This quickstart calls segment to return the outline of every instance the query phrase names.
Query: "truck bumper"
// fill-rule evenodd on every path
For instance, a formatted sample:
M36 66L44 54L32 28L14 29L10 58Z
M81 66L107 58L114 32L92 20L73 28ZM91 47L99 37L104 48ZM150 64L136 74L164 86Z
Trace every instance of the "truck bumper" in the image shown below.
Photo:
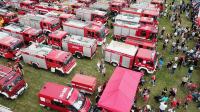
M70 74L72 70L76 67L77 63L76 63L69 69L70 70L66 72L66 74Z
M15 99L20 95L28 88L28 84L26 83L24 87L23 87L14 95L10 97L11 99Z

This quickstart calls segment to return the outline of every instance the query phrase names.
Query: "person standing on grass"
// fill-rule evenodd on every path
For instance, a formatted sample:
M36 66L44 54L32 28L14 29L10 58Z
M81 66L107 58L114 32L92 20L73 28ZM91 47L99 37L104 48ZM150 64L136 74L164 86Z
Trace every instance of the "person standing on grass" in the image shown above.
M167 108L168 107L166 102L161 102L159 107L160 111L161 112L165 112L165 111Z
M100 71L101 60L98 60L97 65L97 69L99 73Z
M193 69L193 66L194 65L190 66L188 70L188 74L187 74L189 78L191 78L194 67Z
M177 63L175 62L172 67L171 75L172 73L172 76L175 72L177 68Z
M156 80L156 75L152 75L151 79L153 86L155 86Z
M185 85L188 81L189 80L188 76L184 76L182 79L182 81L181 86L185 86Z
M164 63L164 61L162 57L160 57L159 60L159 69L162 69L162 67Z

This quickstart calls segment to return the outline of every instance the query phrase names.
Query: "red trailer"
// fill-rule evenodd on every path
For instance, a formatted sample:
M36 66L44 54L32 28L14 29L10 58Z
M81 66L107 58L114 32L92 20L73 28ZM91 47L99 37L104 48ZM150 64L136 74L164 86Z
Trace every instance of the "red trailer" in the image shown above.
M97 82L95 77L85 75L79 74L75 74L75 75L72 79L71 83L73 87L78 89L82 92L84 93L93 94L95 92L96 86L96 82Z
M132 106L136 96L138 85L142 76L143 76L143 73L134 71L119 67L117 67L114 71L105 88L102 94L98 103L98 106L102 108L103 109L102 112L130 112Z

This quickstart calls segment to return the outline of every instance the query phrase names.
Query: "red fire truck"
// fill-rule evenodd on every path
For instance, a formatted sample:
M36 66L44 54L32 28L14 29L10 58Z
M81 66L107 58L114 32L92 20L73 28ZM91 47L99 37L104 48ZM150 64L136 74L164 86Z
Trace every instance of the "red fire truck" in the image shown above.
M151 74L155 72L157 64L157 59L155 50L151 50L147 49L139 48L135 46L128 44L120 42L115 41L111 41L111 43L106 47L105 52L105 61L110 63L114 66L120 66L131 69L136 69L143 72Z
M17 14L16 14L13 12L11 12L5 9L0 9L0 20L3 20L5 25L6 24L7 24L11 22L17 22L18 20Z
M75 20L71 20L66 22L63 24L63 30L70 34L77 35L85 37L97 39L98 45L102 45L106 40L106 35L110 32L108 31L107 31L104 25L99 25L94 23L86 22Z
M38 10L46 10L47 12L52 11L59 11L68 12L68 7L66 6L59 5L55 3L51 3L41 2L40 3L35 5L35 8Z
M6 98L11 99L15 99L20 95L28 88L28 84L25 81L21 73L16 71L11 68L1 65L0 66L0 94L2 94Z
M126 38L125 43L136 46L140 48L148 49L152 50L156 50L156 43L148 40L137 37L133 37L135 38Z
M50 45L57 47L55 48L61 48L65 51L71 52L74 55L78 58L82 58L83 56L91 58L95 55L97 47L97 43L96 39L93 39L80 36L74 35L66 35L68 34L64 31L56 31L51 33L50 32L49 37L47 42L49 46Z
M82 3L86 4L87 7L91 4L96 2L98 0L76 0L80 3Z
M71 86L80 90L80 92L91 94L92 94L94 93L96 88L96 84L97 82L95 77L85 75L81 74L75 74L74 77L73 76L71 83L73 85Z
M115 18L115 22L121 21L128 24L136 24L147 25L151 25L157 27L157 23L156 25L153 18L145 17L140 17L131 15L123 14L118 14Z
M85 21L94 21L99 22L105 24L107 22L108 18L107 12L97 10L93 10L88 8L80 8L75 11L77 13L75 13L77 18Z
M52 72L58 73L60 75L68 74L75 68L76 64L76 62L71 53L59 50L53 49L49 46L37 43L33 43L28 47L26 48L21 50L21 52L24 62L29 64L33 66L35 68L39 68L48 69Z
M7 33L1 32L0 33L0 56L5 57L3 58L11 59L15 60L21 57L21 55L19 49L23 47L23 43L22 40L18 39L8 35Z
M14 37L17 38L18 38L24 41L25 44L26 42L26 44L31 42L31 41L35 42L44 43L46 39L46 37L43 33L42 30L38 30L34 28L28 27L30 26L25 26L18 24L11 24L2 28L2 31L9 34L9 35Z
M26 0L21 2L20 3L20 9L18 9L18 14L23 15L27 12L31 12L34 11L35 7L35 5L38 3L35 1Z
M92 106L91 101L76 89L72 88L68 86L65 86L50 82L47 82L42 88L38 94L39 102L40 106L45 107L49 107L60 112L92 112Z
M109 9L112 13L116 14L120 13L121 9L129 6L129 4L124 0L113 0L111 1L110 2L110 6L109 4L110 9Z
M156 19L159 18L160 12L156 10L148 10L144 9L143 11L143 9L131 8L124 8L121 10L121 14L126 14L136 16L137 15L141 17L147 17L155 19L154 20L154 24L159 24L158 20Z
M33 14L27 14L19 18L20 25L21 24L27 26L29 26L33 28L40 29L41 29L45 32L49 32L53 31L58 30L61 28L59 19L55 18L48 17L43 15L35 14L37 15Z
M47 13L46 12L45 16L50 17L58 18L60 21L61 27L63 23L69 20L73 20L76 19L75 15L71 14L63 13L65 12L55 11L51 11Z
M123 42L127 37L134 38L136 36L147 39L149 39L155 42L156 40L157 42L157 35L158 31L156 27L154 26L147 25L133 24L129 24L119 21L117 22L115 22L113 26L114 26L114 39L118 39L117 40L121 39Z

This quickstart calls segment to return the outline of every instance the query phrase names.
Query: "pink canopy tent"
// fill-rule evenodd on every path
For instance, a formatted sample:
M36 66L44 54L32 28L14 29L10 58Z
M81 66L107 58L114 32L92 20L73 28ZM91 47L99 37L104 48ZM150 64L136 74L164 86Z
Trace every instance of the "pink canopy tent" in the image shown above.
M143 73L139 72L137 72L127 69L119 67L117 67L114 71L114 72L107 84L102 94L98 103L98 106L103 108L104 109L109 112L130 112L132 104L133 104L135 96L136 96L137 88L141 78L143 75Z

